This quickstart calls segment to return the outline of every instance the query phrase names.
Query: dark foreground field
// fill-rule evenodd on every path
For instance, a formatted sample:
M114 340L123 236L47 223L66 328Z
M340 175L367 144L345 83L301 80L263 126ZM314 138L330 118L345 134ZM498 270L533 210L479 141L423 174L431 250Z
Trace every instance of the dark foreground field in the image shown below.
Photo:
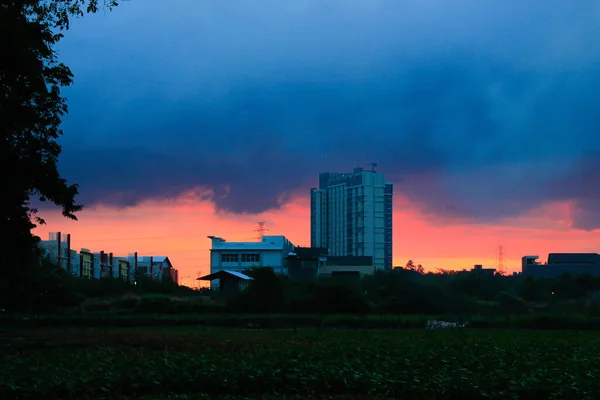
M138 328L134 329L114 329L103 332L79 330L32 331L0 338L0 398L59 398L94 399L138 398L161 399L269 398L276 399L337 398L460 399L497 398L550 399L554 398L585 399L600 398L600 336L597 332L501 331L472 330L429 332L423 330L385 331L312 330L300 331L244 331L184 328Z

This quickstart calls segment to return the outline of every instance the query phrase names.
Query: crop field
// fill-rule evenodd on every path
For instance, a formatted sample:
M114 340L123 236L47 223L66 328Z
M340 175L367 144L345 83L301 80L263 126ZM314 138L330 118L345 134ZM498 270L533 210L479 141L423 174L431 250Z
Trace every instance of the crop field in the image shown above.
M0 399L35 398L121 399L127 398L172 399L224 399L243 398L286 399L394 399L475 399L482 398L513 399L585 399L600 398L600 335L594 332L451 330L430 332L423 330L386 331L314 330L282 331L224 330L189 328L139 328L102 331L86 330L38 330L0 338Z

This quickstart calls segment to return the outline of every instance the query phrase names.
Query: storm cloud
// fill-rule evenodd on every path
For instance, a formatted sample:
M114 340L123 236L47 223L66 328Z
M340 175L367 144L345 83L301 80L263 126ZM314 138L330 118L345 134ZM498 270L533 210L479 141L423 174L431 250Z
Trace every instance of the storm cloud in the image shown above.
M317 183L317 173L328 170L343 171L375 161L400 192L429 214L485 221L515 216L552 200L571 200L576 208L573 224L580 229L600 228L600 195L597 182L600 171L600 103L595 99L600 82L600 5L594 1L505 1L501 2L412 0L258 2L231 1L226 4L188 0L131 0L107 15L88 16L76 22L60 47L60 54L75 74L75 84L66 91L71 113L65 118L61 170L68 179L79 183L83 204L133 205L145 199L173 197L196 187L212 187L217 208L238 213L256 213L280 206L291 194L305 192Z

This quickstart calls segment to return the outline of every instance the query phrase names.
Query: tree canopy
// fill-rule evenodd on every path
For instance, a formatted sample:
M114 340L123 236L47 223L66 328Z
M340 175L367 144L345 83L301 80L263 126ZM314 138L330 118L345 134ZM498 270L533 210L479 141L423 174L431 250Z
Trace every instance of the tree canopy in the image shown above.
M0 135L0 158L4 167L0 173L1 196L0 207L2 226L6 239L0 249L0 266L12 271L22 269L34 254L37 240L30 231L38 223L44 223L30 203L34 199L51 202L60 207L65 218L76 219L75 213L82 209L82 205L76 203L78 185L70 184L60 175L57 163L62 148L57 141L62 134L61 119L67 112L66 100L61 94L61 88L70 85L74 79L69 67L60 62L55 46L63 37L71 18L98 11L102 6L110 9L117 5L115 1L105 0L99 4L99 0L5 0L0 5L0 35L3 39L0 43Z

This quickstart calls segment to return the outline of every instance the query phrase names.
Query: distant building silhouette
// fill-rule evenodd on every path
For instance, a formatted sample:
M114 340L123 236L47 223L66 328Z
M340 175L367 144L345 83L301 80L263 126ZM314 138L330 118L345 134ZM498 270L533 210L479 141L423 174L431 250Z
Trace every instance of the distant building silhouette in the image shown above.
M483 268L483 265L479 264L475 264L471 272L479 276L494 276L496 272L496 269L492 268Z
M377 270L392 269L392 240L393 184L385 181L384 175L373 170L365 170L356 167L352 173L339 173L331 172L321 173L319 177L319 188L311 188L311 247L327 248L330 256L371 256Z
M538 256L526 256L522 257L522 274L535 277L546 277L544 278L556 277L566 273L573 275L591 274L593 276L600 277L600 254L596 253L550 253L548 257L548 262L544 264L537 262Z
M289 279L296 280L315 280L321 278L329 278L348 277L359 278L374 274L375 270L373 263L373 257L369 256L329 256L326 248L302 247L295 247L294 252L289 254L286 260L287 269L289 274Z

